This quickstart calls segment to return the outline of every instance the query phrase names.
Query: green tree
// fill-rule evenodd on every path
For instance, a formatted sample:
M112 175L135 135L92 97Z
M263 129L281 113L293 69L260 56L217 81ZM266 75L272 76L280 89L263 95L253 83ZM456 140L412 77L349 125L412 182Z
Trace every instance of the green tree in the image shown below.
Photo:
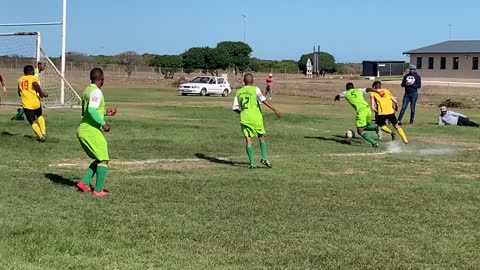
M326 52L320 52L320 69L327 72L332 73L336 71L335 58L330 54ZM313 61L313 53L309 53L311 54L303 54L298 62L298 67L304 74L306 71L306 64L309 58Z
M136 65L137 65L142 63L142 59L140 55L137 52L133 51L126 51L116 55L117 60L119 64L125 66L125 70L127 73L129 79L134 70Z
M149 65L155 67L155 70L163 75L165 79L173 79L174 76L176 72L177 72L181 69L182 65L182 57L178 55L154 55L150 60Z
M228 66L233 67L236 73L239 71L242 72L247 71L250 65L252 49L248 44L241 42L224 41L217 44L216 49L220 51L224 54L224 59L228 64Z

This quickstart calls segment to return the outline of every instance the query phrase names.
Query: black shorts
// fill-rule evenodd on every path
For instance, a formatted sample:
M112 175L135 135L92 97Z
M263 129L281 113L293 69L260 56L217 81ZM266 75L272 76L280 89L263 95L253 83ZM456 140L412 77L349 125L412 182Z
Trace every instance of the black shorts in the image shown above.
M34 110L28 109L23 108L26 117L29 123L32 124L36 121L38 117L42 116L42 109L41 107L39 108Z
M397 118L396 118L395 114L390 114L388 115L377 115L376 117L376 121L377 125L381 126L386 125L386 121L388 120L392 125L396 125L398 122Z

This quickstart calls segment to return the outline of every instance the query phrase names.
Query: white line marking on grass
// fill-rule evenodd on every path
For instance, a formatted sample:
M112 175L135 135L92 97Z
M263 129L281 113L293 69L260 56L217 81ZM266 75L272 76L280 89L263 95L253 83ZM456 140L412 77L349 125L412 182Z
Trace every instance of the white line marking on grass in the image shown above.
M174 159L158 159L136 160L110 160L109 162L114 165L137 165L137 166L154 164L161 163L172 163L195 162L213 162L210 160L215 160L227 162L231 162L231 160L227 158L221 157L211 157L209 156L204 159L200 158L196 158ZM59 167L73 167L81 165L77 163L61 163L57 164L49 165L51 168L52 166Z

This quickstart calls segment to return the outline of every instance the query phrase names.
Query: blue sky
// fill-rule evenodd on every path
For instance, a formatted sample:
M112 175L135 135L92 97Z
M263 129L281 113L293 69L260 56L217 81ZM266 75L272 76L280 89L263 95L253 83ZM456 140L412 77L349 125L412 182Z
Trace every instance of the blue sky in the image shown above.
M334 1L312 0L246 0L238 1L222 0L134 0L68 0L67 51L77 51L89 54L115 54L128 50L161 54L178 54L193 46L215 46L219 41L234 40L243 40L243 14L247 15L246 41L253 48L253 56L264 59L289 59L298 60L301 54L311 52L313 45L320 45L322 50L333 54L338 62L359 62L363 60L404 60L402 52L449 39L449 24L452 24L452 39L480 39L478 21L480 2L467 0L445 1L424 0L412 1L384 0L338 0ZM21 1L9 1L8 5L2 5L0 23L61 21L61 0L25 0ZM41 26L26 28L0 27L0 32L25 31L42 31L44 49L51 55L58 55L60 51L60 26Z

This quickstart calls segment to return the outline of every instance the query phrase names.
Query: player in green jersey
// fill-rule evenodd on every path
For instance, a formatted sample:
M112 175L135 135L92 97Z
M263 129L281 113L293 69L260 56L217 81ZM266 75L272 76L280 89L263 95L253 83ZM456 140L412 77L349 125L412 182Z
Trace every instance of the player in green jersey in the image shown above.
M250 163L250 168L255 168L254 153L252 146L254 137L258 137L260 142L261 156L261 163L270 169L272 166L271 162L267 159L267 149L265 139L265 132L261 107L262 102L276 114L277 118L281 117L280 113L265 97L259 88L253 85L254 79L252 74L245 74L244 79L244 87L237 91L234 101L232 109L236 112L240 114L240 122L241 128L246 139L246 150Z
M102 131L106 132L110 132L110 127L104 120L104 115L113 116L117 112L116 108L109 108L105 111L105 104L103 95L101 88L104 83L104 75L102 70L98 68L93 68L90 73L91 86L87 87L82 96L82 119L77 132L77 137L82 147L89 157L94 160L90 165L83 179L76 184L80 191L85 192L91 191L90 182L96 173L96 184L92 194L99 197L109 195L109 191L103 189L105 178L107 174L109 157L108 152L107 143Z
M377 92L379 91L371 88L355 88L353 83L350 82L346 84L346 91L343 92L335 97L335 101L337 101L341 98L345 98L352 106L356 112L356 122L357 132L367 141L371 143L373 147L379 147L378 143L365 131L375 131L381 141L382 134L380 128L376 125L372 125L371 122L372 115L370 107L366 100L364 99L364 95L368 92Z

